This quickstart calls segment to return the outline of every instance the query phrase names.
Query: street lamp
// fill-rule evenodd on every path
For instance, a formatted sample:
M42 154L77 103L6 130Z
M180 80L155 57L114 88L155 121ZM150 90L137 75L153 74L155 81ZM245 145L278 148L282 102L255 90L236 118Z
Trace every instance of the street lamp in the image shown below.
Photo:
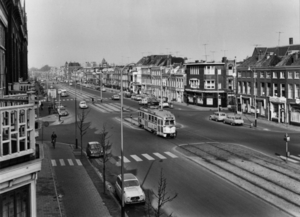
M254 101L254 115L255 113L254 127L257 127L257 108L256 93L256 89L255 91L256 85L256 81L255 72L255 68L253 68L253 71L249 65L248 71L249 70L251 70L253 73L253 85Z
M77 134L77 72L76 70L75 79L75 145L76 149L78 149L78 145ZM73 72L74 74L74 69Z
M121 216L124 217L125 217L124 200L124 156L123 149L124 145L123 144L123 70L129 66L136 64L134 63L130 63L123 67L121 71L121 79L120 77L121 85L121 104L120 108L121 116L121 170L122 188L121 190L122 194L121 198L122 202L121 207Z

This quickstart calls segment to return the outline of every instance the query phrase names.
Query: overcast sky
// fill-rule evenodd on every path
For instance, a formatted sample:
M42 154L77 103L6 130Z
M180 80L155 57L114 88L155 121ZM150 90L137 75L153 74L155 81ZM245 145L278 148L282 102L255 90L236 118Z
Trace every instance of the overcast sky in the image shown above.
M290 37L294 38L294 44L299 44L299 0L26 0L26 9L28 21L29 53L28 61L29 67L35 67L39 68L47 64L56 67L62 66L66 62L77 62L81 64L92 61L100 63L104 57L108 63L123 64L140 60L144 56L158 54L171 54L175 56L187 57L189 61L200 60L213 60L220 61L224 53L230 60L235 58L240 61L251 55L255 46L278 46L280 34L280 45L287 45Z

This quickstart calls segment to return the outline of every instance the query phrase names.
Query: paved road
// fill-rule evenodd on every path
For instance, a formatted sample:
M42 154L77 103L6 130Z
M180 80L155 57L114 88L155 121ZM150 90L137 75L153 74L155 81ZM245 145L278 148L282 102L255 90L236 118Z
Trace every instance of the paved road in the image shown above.
M168 181L168 188L171 193L176 191L179 195L175 200L165 206L166 213L172 212L179 216L199 216L200 213L204 216L288 216L273 206L257 198L203 169L193 162L188 161L185 157L176 152L174 148L180 144L207 141L234 142L238 142L244 145L251 145L258 148L263 151L273 154L271 148L277 147L277 151L281 150L279 140L271 146L265 147L264 143L273 137L273 132L262 130L255 130L244 127L240 128L209 121L208 122L207 117L210 112L196 110L182 106L177 106L173 111L176 115L178 122L184 127L179 130L179 136L174 140L167 140L153 135L148 132L125 125L124 134L124 155L129 162L125 163L126 170L135 173L142 182L145 191L157 189L157 183L161 168L162 168ZM91 123L91 129L85 137L83 145L88 141L98 139L96 134L101 129L104 122L112 135L111 139L114 144L114 148L113 153L116 160L120 154L120 125L118 120L119 112L111 107L118 107L112 100L108 99L111 94L105 93L103 94L107 99L101 104L106 105L108 112L104 112L97 108L92 106L87 121ZM140 205L136 209L133 206L128 209L129 216L141 216L142 211ZM127 113L134 113L134 108L138 108L137 102L129 100L125 100L125 104L132 108ZM71 113L74 113L74 102L70 100L63 101ZM89 93L94 93L91 89L82 95L88 100ZM68 135L74 135L74 128L70 127L70 131ZM74 136L68 139L74 139ZM267 132L268 136L264 137Z

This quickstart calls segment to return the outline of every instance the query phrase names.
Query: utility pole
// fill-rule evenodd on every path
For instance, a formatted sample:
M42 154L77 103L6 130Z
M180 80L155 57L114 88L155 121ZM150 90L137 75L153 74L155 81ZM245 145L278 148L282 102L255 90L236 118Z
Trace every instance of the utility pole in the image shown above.
M228 50L220 50L224 52L224 57L226 57L226 51Z
M206 49L206 45L208 44L203 44L205 49L205 53L204 57L205 55L205 60L207 61Z

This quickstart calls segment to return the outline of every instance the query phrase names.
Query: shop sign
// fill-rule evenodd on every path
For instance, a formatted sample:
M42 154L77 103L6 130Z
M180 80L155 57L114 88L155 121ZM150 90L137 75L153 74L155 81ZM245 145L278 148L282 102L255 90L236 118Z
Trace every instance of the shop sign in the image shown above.
M205 99L207 100L207 103L205 104L209 105L213 105L213 100L214 99L210 98Z
M269 98L270 102L279 103L286 103L286 98L282 97L271 97Z

